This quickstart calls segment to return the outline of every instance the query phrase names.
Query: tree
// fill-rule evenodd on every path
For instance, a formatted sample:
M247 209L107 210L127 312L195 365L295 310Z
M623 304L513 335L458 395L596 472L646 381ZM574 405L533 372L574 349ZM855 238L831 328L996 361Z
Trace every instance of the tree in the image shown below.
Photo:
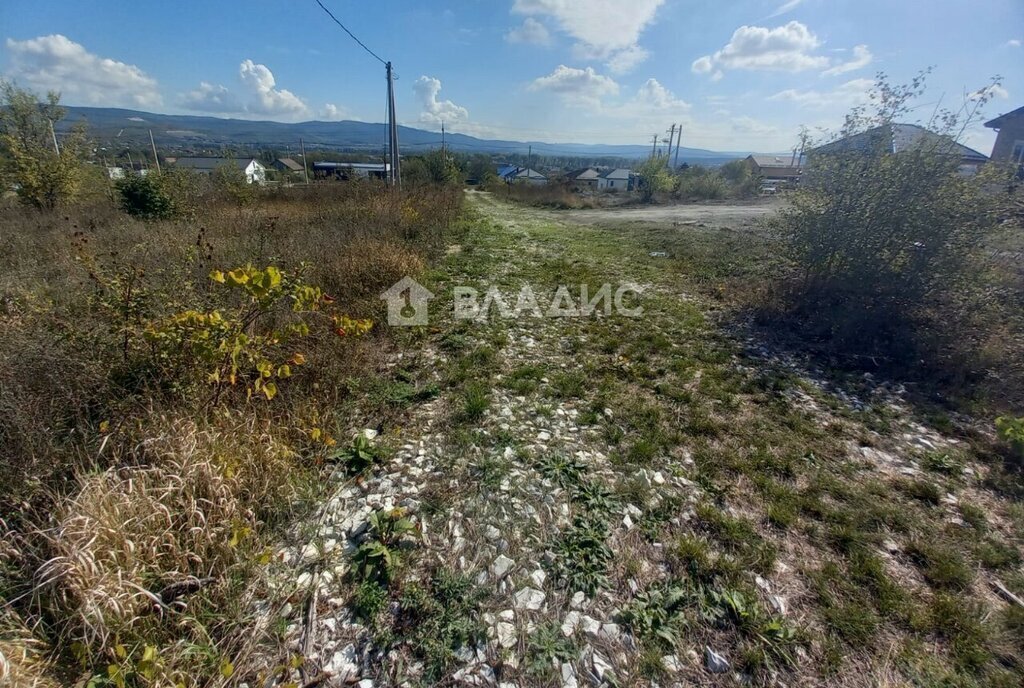
M958 136L980 116L980 110L997 82L972 94L959 112L940 111L927 126L938 131L920 136L917 144L894 154L892 147L894 126L911 111L912 101L924 93L925 72L906 85L891 85L884 74L879 74L867 106L856 107L847 117L840 135L832 145L811 151L804 183L777 221L789 255L798 270L797 280L791 282L787 297L792 310L836 348L855 356L878 356L892 360L912 358L923 334L948 328L950 314L941 310L972 275L972 260L995 225L993 179L1001 171L990 165L974 176L959 175L961 156L955 147Z
M639 179L639 188L642 201L646 203L651 202L657 193L666 193L672 190L674 185L674 179L667 166L667 159L663 157L652 157L639 166L637 172Z
M50 91L44 104L35 94L6 81L0 81L0 147L4 154L3 174L6 179L16 185L18 197L24 203L40 209L52 209L73 200L80 191L84 164L85 134L81 127L76 127L60 141L60 151L55 150L55 136L53 127L65 117L65 110L59 105L60 94Z

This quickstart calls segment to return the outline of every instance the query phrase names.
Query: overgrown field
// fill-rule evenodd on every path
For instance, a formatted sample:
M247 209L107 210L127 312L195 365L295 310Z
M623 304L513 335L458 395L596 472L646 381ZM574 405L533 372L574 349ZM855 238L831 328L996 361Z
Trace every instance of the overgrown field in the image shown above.
M397 413L386 397L366 393L392 347L378 294L405 275L418 276L443 250L446 234L459 220L462 193L447 186L393 193L378 185L351 183L257 193L243 200L200 195L192 217L145 221L128 216L104 198L50 212L5 205L0 211L0 594L0 673L19 685L64 685L94 674L93 685L208 685L241 671L254 645L251 604L273 538L324 493L317 477L368 421L385 428Z

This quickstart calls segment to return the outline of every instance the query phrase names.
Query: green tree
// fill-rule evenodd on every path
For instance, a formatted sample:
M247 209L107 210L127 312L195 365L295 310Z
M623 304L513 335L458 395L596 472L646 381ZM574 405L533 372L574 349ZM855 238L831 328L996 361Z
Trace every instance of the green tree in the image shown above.
M60 94L50 91L44 103L33 93L6 81L0 81L0 148L3 152L3 172L5 180L16 185L18 197L25 204L41 209L51 209L74 200L81 187L86 146L84 129L76 127L60 141L59 152L55 150L53 126L65 117L65 109L59 106Z
M249 182L244 171L232 159L227 159L215 168L211 176L213 188L226 199L231 201L240 206L250 205L256 199L256 191Z
M959 112L943 111L929 125L938 131L920 136L917 145L892 153L893 128L924 92L925 72L906 85L892 85L880 73L867 106L856 108L848 115L836 145L811 150L805 182L776 221L798 273L786 296L795 314L835 347L855 355L879 356L891 360L913 356L922 334L948 328L950 314L941 309L973 275L972 260L995 225L995 195L989 191L998 169L991 165L975 176L959 175L960 158L955 139L978 118L992 86L977 91Z
M667 166L667 157L652 157L641 164L637 171L639 178L639 189L642 201L646 203L651 202L656 194L669 192L673 189L675 181Z

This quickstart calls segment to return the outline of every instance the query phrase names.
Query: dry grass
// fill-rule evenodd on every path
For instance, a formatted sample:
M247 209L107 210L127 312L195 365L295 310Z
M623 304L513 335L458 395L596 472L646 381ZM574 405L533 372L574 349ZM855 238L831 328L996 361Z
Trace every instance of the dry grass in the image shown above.
M211 269L274 265L333 296L339 309L352 316L379 318L384 308L376 295L403 275L418 275L432 256L443 252L444 232L459 212L460 194L454 189L422 189L393 194L380 185L353 183L266 192L244 207L206 196L193 217L149 223L128 217L99 195L92 203L52 214L0 207L0 446L4 545L0 550L0 673L15 685L47 686L51 662L70 676L104 674L115 664L129 685L207 685L221 681L222 661L240 666L255 644L265 641L250 602L259 585L267 546L284 516L314 494L313 479L333 437L359 422L352 395L360 378L372 378L388 345L386 333L375 330L363 341L317 331L303 339L306 362L282 387L274 402L247 402L244 393L227 395L211 404L209 394L162 379L145 363L153 354L142 334L148 324L184 310L231 309L229 298L209 280ZM157 659L143 662L147 648Z

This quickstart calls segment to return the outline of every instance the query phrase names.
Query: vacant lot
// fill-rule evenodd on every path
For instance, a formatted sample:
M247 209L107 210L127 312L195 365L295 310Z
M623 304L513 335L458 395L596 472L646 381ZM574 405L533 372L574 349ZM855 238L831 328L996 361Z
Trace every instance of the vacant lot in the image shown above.
M655 206L638 206L618 208L571 210L560 216L577 223L603 225L621 225L625 223L639 222L681 226L691 224L699 224L714 227L728 227L736 229L756 226L758 221L774 213L783 201L780 199L766 199L740 203L659 205Z

